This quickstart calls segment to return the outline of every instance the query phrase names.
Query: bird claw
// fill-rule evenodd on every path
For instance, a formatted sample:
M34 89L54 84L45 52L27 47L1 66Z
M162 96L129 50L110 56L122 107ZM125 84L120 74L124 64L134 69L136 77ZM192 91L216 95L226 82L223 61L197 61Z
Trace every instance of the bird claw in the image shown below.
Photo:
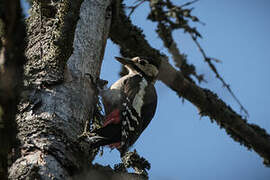
M80 141L81 139L82 141L82 139L86 141L91 144L91 143L95 143L101 140L102 139L106 139L106 138L99 136L94 133L86 132L85 132L78 137Z
M106 138L96 135L95 136L89 137L88 135L87 140L89 143L95 143L101 140L102 139L106 139Z
M77 137L79 141L81 141L86 139L91 136L92 133L84 131L82 134Z
M103 137L102 137L94 133L89 132L85 132L79 136L78 139L79 141L83 141L87 143L90 147L92 149L94 149L99 147L101 146L97 145L99 142L107 138Z

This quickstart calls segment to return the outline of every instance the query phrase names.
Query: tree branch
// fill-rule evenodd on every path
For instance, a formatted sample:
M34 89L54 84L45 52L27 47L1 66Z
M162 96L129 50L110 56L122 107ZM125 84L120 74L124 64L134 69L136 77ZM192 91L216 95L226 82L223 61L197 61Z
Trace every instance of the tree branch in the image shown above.
M156 31L163 42L164 45L168 50L170 52L175 63L175 66L179 68L180 72L181 71L185 78L191 81L193 81L190 75L193 75L199 82L204 81L203 75L198 75L196 71L196 69L194 65L188 63L185 55L180 53L179 48L178 50L177 45L172 35L172 30L162 22L158 22L158 27Z
M196 16L192 16L191 13L192 9L183 9L183 6L177 6L173 4L170 0L166 0L166 2L162 0L156 1L150 1L150 5L151 11L148 17L151 20L158 23L158 27L157 32L159 32L159 35L167 48L169 47L168 44L173 40L171 33L174 29L182 29L189 34L201 53L205 61L213 72L215 73L217 79L219 79L235 100L239 105L242 111L245 113L246 117L248 117L248 111L247 111L233 92L230 87L220 75L217 70L215 66L211 61L216 59L208 57L202 48L197 40L197 37L201 37L200 33L196 29L191 27L188 23L191 19L194 22L200 22ZM185 6L194 3L193 1L183 5ZM160 35L161 30L164 35ZM188 67L187 65L183 67ZM194 72L196 73L194 67ZM198 75L197 78L198 80Z
M181 72L177 71L169 64L165 55L159 53L156 49L152 48L146 40L142 32L139 28L132 24L125 14L122 8L121 8L119 13L118 20L113 22L111 30L110 37L112 41L120 46L120 51L122 55L127 57L140 56L145 56L149 57L154 61L160 62L160 70L159 79L174 91L180 96L188 100L197 107L201 116L208 116L211 120L215 120L217 124L224 128L229 135L236 141L244 145L249 148L251 148L256 152L264 159L264 163L268 165L270 164L270 137L265 130L256 125L247 123L245 119L244 119L234 111L220 99L219 99L217 95L208 90L198 86L185 79Z
M218 72L215 66L212 62L212 60L218 62L220 62L220 60L213 58L208 57L202 48L198 41L196 37L190 33L190 35L201 53L205 61L214 73L219 80L220 80L222 84L229 92L233 98L237 103L245 114L247 118L249 116L248 112L244 107L240 101L236 96L230 87L221 76Z

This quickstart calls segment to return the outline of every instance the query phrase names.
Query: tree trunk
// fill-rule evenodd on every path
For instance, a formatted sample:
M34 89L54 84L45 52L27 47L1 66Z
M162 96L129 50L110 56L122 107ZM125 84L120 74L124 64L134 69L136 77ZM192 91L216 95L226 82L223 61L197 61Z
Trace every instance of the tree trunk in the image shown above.
M14 162L9 170L9 178L14 179L67 179L77 174L85 168L93 159L94 155L88 154L89 150L86 143L78 143L78 137L83 131L85 122L91 118L97 99L91 79L95 80L99 76L107 34L110 22L110 18L108 18L108 7L111 0L95 1L97 0L72 1L65 0L61 1L41 1L34 1L28 21L28 37L29 41L26 50L27 61L24 72L25 78L25 88L16 119L18 126L18 137L21 143L19 158Z
M15 115L17 111L17 105L19 100L19 96L21 88L22 76L22 68L25 61L25 57L23 52L25 45L24 41L26 33L25 30L25 26L22 20L22 16L20 6L20 0L14 0L12 1L5 1L0 3L0 71L0 179L7 179L7 171L11 156L15 147L18 145L18 141L16 139L16 128Z

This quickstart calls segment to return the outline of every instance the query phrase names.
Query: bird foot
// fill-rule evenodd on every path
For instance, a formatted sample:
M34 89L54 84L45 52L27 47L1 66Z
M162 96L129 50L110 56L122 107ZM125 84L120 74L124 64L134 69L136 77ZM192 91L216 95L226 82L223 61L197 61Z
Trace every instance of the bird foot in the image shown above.
M91 144L92 143L94 143L101 140L102 139L107 139L105 138L97 135L97 134L89 132L83 132L82 134L77 137L79 138L77 139L86 141Z
M91 133L86 131L85 130L82 134L77 137L79 141L82 141L87 139L91 137L92 136L94 136L93 133Z

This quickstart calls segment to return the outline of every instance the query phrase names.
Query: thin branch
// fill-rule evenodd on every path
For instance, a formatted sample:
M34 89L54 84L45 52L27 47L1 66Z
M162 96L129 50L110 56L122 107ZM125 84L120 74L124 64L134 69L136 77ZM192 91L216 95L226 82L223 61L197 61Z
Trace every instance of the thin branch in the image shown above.
M164 32L162 33L166 33L167 37L171 32L170 31L174 30L175 29L184 29L185 32L189 33L195 43L199 49L203 56L205 61L206 61L211 69L215 74L217 78L221 81L223 85L229 92L235 101L239 104L240 108L240 110L244 112L245 114L245 118L249 116L247 111L233 92L230 87L219 74L218 72L211 60L218 61L220 61L216 59L208 57L200 45L197 40L197 37L201 37L200 33L194 27L190 27L187 20L191 20L195 22L200 22L198 18L196 16L192 16L191 13L192 9L183 9L180 5L180 7L173 5L170 0L166 0L166 2L163 2L164 6L165 6L169 9L167 13L165 13L165 10L159 6L159 2L154 2L150 3L151 11L149 16L152 21L157 22L158 22L159 25L167 23L169 32ZM189 5L195 1L191 1L193 2L186 3L185 5ZM175 19L174 23L171 19Z
M162 22L158 22L158 26L157 30L156 30L160 38L163 42L164 46L168 49L169 53L171 54L177 68L178 67L179 68L185 77L186 78L192 82L193 82L192 77L191 79L190 75L193 75L199 82L204 81L203 75L198 75L197 73L194 65L187 62L186 55L180 53L180 51L178 47L177 49L177 45L172 35L172 30Z
M194 65L187 62L187 56L183 54L181 54L173 37L172 32L176 27L180 28L184 22L183 28L184 26L185 28L184 29L189 32L193 32L199 36L199 33L188 27L185 20L184 21L183 16L190 16L189 13L181 13L184 15L180 17L178 17L178 22L173 22L170 18L170 16L175 17L177 17L177 12L179 12L179 7L174 6L169 0L165 1L167 2L163 2L163 3L165 7L166 5L169 10L170 11L166 12L161 8L159 3L162 3L162 1L158 1L152 2L150 3L151 11L151 12L148 17L151 20L158 23L156 31L160 38L163 42L164 45L172 55L176 66L180 69L185 77L186 78L192 82L193 82L192 78L189 76L193 75L199 82L204 81L203 76L204 75L198 75L196 71L196 69Z
M127 7L132 10L130 12L128 15L129 18L135 10L141 5L145 2L147 1L145 0L138 0L135 2L134 3L138 2L139 3L133 6Z
M211 61L212 60L219 62L220 60L213 58L208 57L203 49L199 43L196 37L190 33L190 35L198 48L202 55L204 59L207 63L211 69L215 74L217 78L221 81L223 85L229 92L233 98L237 103L240 107L242 112L243 111L245 113L246 117L249 117L249 113L248 112L241 103L234 93L231 89L230 87L220 75L217 70L215 66Z
M200 0L195 0L185 3L184 4L180 6L182 8L186 6L188 6L195 3L199 1Z
M219 59L213 57L209 57L209 58L217 63L221 63L223 62Z

